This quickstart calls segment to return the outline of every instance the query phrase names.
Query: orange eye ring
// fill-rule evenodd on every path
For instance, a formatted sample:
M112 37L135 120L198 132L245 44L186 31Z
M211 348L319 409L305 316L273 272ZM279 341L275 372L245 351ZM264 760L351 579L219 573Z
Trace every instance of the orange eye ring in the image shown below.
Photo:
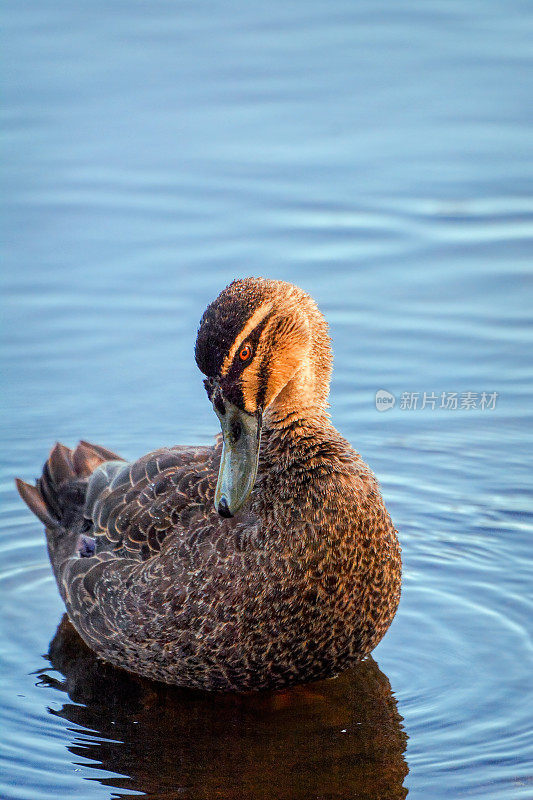
M244 362L245 361L249 360L252 354L252 348L250 344L247 344L240 350L239 355L240 360Z

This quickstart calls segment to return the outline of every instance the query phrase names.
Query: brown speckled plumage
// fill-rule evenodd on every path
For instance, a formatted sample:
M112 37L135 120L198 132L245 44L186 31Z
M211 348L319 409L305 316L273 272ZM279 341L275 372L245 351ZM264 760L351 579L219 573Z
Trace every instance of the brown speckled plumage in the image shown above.
M279 281L249 279L232 283L207 310L200 325L196 349L197 363L231 401L251 413L263 412L263 427L257 479L249 501L235 517L223 520L213 506L221 453L220 440L211 448L173 447L156 451L132 463L123 462L111 452L82 442L75 451L56 445L35 488L18 481L21 495L47 527L48 548L56 579L71 621L88 645L104 660L136 673L183 686L223 690L274 688L327 677L340 672L369 653L387 631L399 603L401 579L400 548L374 476L361 458L331 425L327 411L331 356L326 324L313 301L299 289ZM249 364L238 365L238 351L244 342L251 342L253 357Z

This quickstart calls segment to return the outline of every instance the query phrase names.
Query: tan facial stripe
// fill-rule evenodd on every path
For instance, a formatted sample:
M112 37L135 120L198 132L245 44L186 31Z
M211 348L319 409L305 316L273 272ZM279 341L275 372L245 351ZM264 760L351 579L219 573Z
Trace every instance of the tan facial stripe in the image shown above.
M273 306L273 302L266 302L259 307L250 318L235 340L231 348L222 365L221 372L222 378L226 375L233 361L235 354L242 343L265 317L271 310Z

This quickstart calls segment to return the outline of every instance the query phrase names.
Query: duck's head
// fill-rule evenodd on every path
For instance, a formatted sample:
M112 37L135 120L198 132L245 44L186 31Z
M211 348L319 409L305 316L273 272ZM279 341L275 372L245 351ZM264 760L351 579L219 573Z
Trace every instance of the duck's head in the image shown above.
M195 351L197 365L207 377L204 383L221 424L223 436L223 451L215 496L215 507L222 516L233 516L248 499L256 478L261 431L264 420L270 425L282 425L284 421L308 415L321 416L326 413L331 367L330 341L325 320L311 297L297 287L285 282L258 278L247 278L232 282L207 308L200 322Z

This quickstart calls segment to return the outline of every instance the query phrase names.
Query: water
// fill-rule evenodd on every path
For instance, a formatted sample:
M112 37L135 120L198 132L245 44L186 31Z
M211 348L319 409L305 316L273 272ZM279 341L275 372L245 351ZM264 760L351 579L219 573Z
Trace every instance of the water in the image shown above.
M4 30L4 310L1 551L4 767L0 795L21 800L65 797L306 798L524 798L533 796L531 712L531 445L531 266L533 231L532 9L524 2L340 2L204 3L7 1ZM12 476L34 477L52 442L88 438L132 458L167 443L208 443L217 427L193 359L195 330L204 307L230 279L250 273L289 279L313 293L329 320L336 353L331 407L335 423L375 469L402 540L405 569L402 603L393 626L368 663L336 680L276 695L224 700L155 687L98 665L61 621L63 611L47 562L42 531L14 493ZM441 392L477 392L477 409L440 410ZM395 408L378 414L373 399L378 388L395 393ZM419 393L417 410L400 407L403 393ZM480 409L481 393L497 393L495 408ZM420 410L424 392L437 394L436 408Z

